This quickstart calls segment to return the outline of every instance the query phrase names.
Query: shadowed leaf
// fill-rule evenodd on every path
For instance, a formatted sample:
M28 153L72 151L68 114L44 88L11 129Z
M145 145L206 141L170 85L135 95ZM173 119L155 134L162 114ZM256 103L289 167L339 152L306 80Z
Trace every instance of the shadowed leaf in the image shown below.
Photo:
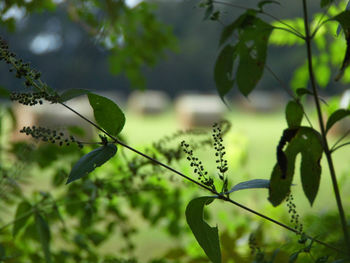
M301 127L296 129L296 134L291 139L286 147L284 153L287 162L285 168L286 170L284 175L278 162L274 167L270 180L269 201L275 206L279 205L289 193L294 174L296 157L300 152L301 156L300 173L303 190L311 205L313 204L319 188L321 171L320 161L323 153L322 141L318 132L308 127ZM288 129L285 131L292 130L293 129Z
M229 92L235 82L243 95L248 96L250 92L254 89L261 78L264 70L267 52L268 39L274 27L266 23L256 16L256 11L252 10L248 10L235 21L223 29L220 40L220 47L234 35L240 41L234 46L230 45L226 45L220 53L217 60L216 65L223 65L222 67L216 66L215 69L215 79L220 96L222 97ZM237 68L236 72L232 72L232 71L237 58ZM221 82L216 81L221 79Z
M210 227L203 219L203 214L204 206L212 202L217 197L200 197L190 201L186 208L186 218L187 222L193 233L197 241L204 251L210 260L214 263L221 263L221 256L220 245L217 227Z
M291 127L296 127L300 126L303 116L303 110L302 106L298 103L294 101L291 101L287 104L285 112L288 127L293 128Z
M65 102L72 99L80 96L83 95L90 93L90 91L89 90L81 89L70 89L64 92L60 95L60 100L61 102Z
M43 217L38 213L36 213L35 216L35 222L36 228L39 238L40 242L42 246L45 258L45 261L48 263L53 262L51 261L50 244L50 238L51 238L50 234L50 230L49 226Z
M13 237L15 237L19 231L23 228L30 217L31 217L32 213L30 213L32 207L30 203L26 201L23 201L18 205L15 216L15 220L13 228Z
M125 121L125 117L123 113L119 107L111 100L102 96L97 95L89 92L88 96L90 104L93 108L94 116L98 124L109 133L113 135L118 135L124 127Z
M115 155L117 151L117 149L116 145L110 143L104 146L98 148L92 151L81 158L74 166L69 176L66 184L70 183L81 178L91 172L97 167L101 166L102 165Z
M343 109L339 109L332 113L327 122L326 127L326 132L328 132L335 123L346 117L350 115L350 110Z
M248 189L265 188L269 188L270 181L265 179L254 179L248 181L242 182L238 184L231 188L231 190L227 193L230 193L241 190Z

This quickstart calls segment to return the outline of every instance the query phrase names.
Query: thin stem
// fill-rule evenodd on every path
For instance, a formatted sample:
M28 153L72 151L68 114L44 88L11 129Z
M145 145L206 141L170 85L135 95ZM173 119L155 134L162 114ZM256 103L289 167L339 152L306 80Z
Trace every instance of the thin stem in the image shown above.
M297 230L282 223L245 206L223 195L201 183L196 181L177 170L161 162L156 159L145 154L141 152L122 142L110 134L93 122L76 111L70 107L63 103L59 103L64 106L95 127L99 130L104 133L112 139L114 143L116 143L153 162L154 163L159 165L167 169L204 189L209 191L218 197L218 198L233 204L247 211L267 220L297 234L299 233ZM308 236L308 238L340 253L345 254L345 252L322 241L312 237Z
M312 34L311 35L312 39L316 34L317 32L323 25L323 24L327 22L327 20L323 20L323 19L328 12L331 5L332 4L329 4L322 14L319 20L318 21L316 26Z
M260 213L245 206L229 198L224 196L220 196L220 199L222 199L239 207L256 215L263 218L280 226L284 228L297 234L299 234L301 233L297 230L282 223ZM322 241L307 235L306 236L307 238L316 242L323 245L324 246L343 254L347 254L346 253L338 248L328 244Z
M277 82L279 82L281 86L292 99L293 97L293 100L298 101L297 97L291 91L287 86L283 80L279 78L271 68L266 64L265 63L265 67L271 75L275 78ZM303 113L308 123L309 123L310 127L313 127L312 123L309 118L305 110L304 111L304 107L302 107L303 111Z
M283 25L291 29L289 32L295 35L300 38L304 39L304 36L296 29L292 26L280 19L271 14L259 9L255 9L246 7L244 6L226 2L214 0L213 3L224 5L240 9L249 10L253 10L271 18ZM278 28L281 29L283 28Z
M345 138L350 134L350 129L346 131L335 143L332 147L331 150L333 153L333 149Z
M332 148L331 153L335 152L336 150L344 146L349 145L350 145L350 142L345 142L347 143L344 143L336 147Z
M320 127L324 150L327 160L329 168L333 186L333 188L337 204L340 219L344 236L345 241L348 248L348 253L350 253L350 240L347 228L347 223L343 207L339 189L337 181L336 174L332 158L329 148L324 125L320 103L317 90L315 78L313 70L311 42L311 38L309 29L307 5L306 0L303 0L304 25L305 29L306 37L305 39L306 43L308 63L309 75L313 92L314 98L315 103Z

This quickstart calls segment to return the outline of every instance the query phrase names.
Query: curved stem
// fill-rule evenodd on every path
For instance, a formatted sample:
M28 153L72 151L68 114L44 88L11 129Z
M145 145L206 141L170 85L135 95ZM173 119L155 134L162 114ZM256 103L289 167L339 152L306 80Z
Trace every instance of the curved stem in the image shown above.
M249 8L245 6L235 4L222 1L214 0L213 3L229 6L240 9L249 10L253 10L255 11L271 18L283 25L291 29L289 32L295 35L300 38L304 39L304 36L296 29L292 26L280 19L271 14L266 12L262 10L257 9ZM283 28L278 28L281 29Z
M292 99L298 102L298 98L293 94L289 88L288 90L288 88L284 81L280 79L272 69L266 64L265 63L265 67L271 75L275 78L277 82L279 82L281 86ZM308 123L309 123L310 127L313 127L312 123L304 108L305 107L302 107L303 111L303 113ZM300 102L298 103L302 106Z
M339 145L336 147L332 148L331 153L335 152L336 150L347 145L350 145L350 142L345 142L347 143L344 143L340 145Z
M156 164L161 166L167 169L189 181L195 184L217 196L218 198L233 204L253 214L271 222L299 235L299 231L267 216L256 211L237 202L233 200L228 197L224 196L211 188L201 183L196 181L177 170L169 166L146 154L141 152L134 148L117 139L117 138L110 134L93 122L70 107L63 103L59 103L76 114L80 117L111 138L113 142L122 146L139 155L140 155ZM316 242L336 251L343 254L347 254L345 252L322 241L317 239L310 236L306 236L310 239Z
M336 146L344 139L350 134L350 129L346 131L334 144L331 149L332 153L333 152Z
M313 69L312 59L311 38L309 29L308 18L308 14L306 0L303 1L304 24L306 35L305 39L306 43L308 63L309 75L315 103L319 122L323 144L324 151L326 156L329 168L333 186L333 188L337 204L338 210L343 232L344 237L346 245L348 249L348 253L350 253L350 240L347 228L347 223L343 207L339 189L337 181L336 174L332 158L329 148L325 130L319 98L314 74Z

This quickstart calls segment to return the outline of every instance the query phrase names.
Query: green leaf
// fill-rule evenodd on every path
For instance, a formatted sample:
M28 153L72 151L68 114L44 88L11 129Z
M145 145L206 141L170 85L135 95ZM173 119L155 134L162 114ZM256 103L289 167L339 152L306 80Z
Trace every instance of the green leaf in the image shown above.
M326 127L326 132L328 132L335 123L344 118L350 115L350 110L343 109L339 109L332 113L327 122Z
M203 219L203 214L204 206L208 204L213 201L217 197L200 197L190 201L186 208L186 218L187 222L197 241L204 251L210 260L214 263L221 263L221 255L219 238L218 231L218 227L210 227Z
M69 176L66 184L70 183L81 178L91 172L97 167L101 166L102 165L115 155L117 151L117 147L114 144L110 143L106 145L98 148L92 151L81 158L74 166Z
M241 190L248 189L265 188L267 188L268 189L270 184L270 180L262 179L254 179L248 181L242 182L238 184L231 188L231 190L227 193L230 193Z
M335 81L339 81L341 79L344 74L345 70L350 64L350 45L349 47L350 41L350 10L346 10L328 20L330 21L335 20L340 23L341 26L343 30L346 40L346 44L347 46L342 65L337 76L335 77Z
M65 102L74 98L78 97L82 95L89 94L90 92L89 90L81 89L70 89L64 92L60 95L60 100L61 102Z
M235 46L227 45L222 49L222 50L219 55L216 62L214 70L214 77L217 89L221 98L223 99L223 98L231 89L233 87L234 81L232 74L234 61L236 56L234 56L234 55L236 48Z
M42 246L45 258L45 260L47 263L51 262L50 243L50 238L51 238L50 234L50 230L49 226L43 217L38 213L36 213L35 216L35 222L36 228L39 238L40 242Z
M322 156L323 150L321 137L319 133L310 127L300 127L295 129L290 128L285 130L279 145L277 148L278 155L282 155L286 159L285 168L281 164L281 156L277 156L278 162L274 167L270 178L269 201L275 206L279 205L289 193L294 174L296 157L300 152L301 156L300 173L303 190L311 205L313 204L319 188L321 171L320 161ZM283 137L289 132L293 133L287 140L283 140ZM289 142L285 150L283 152L283 148L287 142Z
M32 207L30 203L26 201L23 201L18 205L15 216L15 220L13 228L13 232L12 233L14 238L17 235L18 233L25 225L28 220L31 216L32 215L31 211Z
M312 92L305 88L298 88L296 91L296 93L299 98L302 97L302 96L307 94L308 95L313 95L313 92Z
M1 243L0 246L0 260L5 260L6 258L6 251L3 245Z
M261 78L264 70L267 52L268 40L273 28L273 27L256 17L256 11L252 10L248 10L235 21L223 29L220 40L220 46L224 44L234 33L239 39L238 43L234 46L226 45L218 57L214 73L218 91L221 96L225 95L233 86L235 79L233 76L236 76L236 83L241 93L246 96L253 90ZM234 61L239 57L237 69L235 73L233 72Z
M302 106L298 103L294 101L291 101L287 104L285 112L287 123L289 128L296 127L300 126L303 116L304 112Z
M262 0L264 1L260 1L258 4L259 9L262 10L263 10L264 5L271 4L275 4L279 5L281 4L277 1L269 0Z
M300 251L293 253L290 257L288 263L292 263L296 262L296 261L298 257L301 252L302 251Z
M0 98L6 98L6 99L10 98L10 92L5 88L1 86L0 87Z
M320 6L322 7L320 8L323 8L327 6L333 2L335 0L321 0Z
M113 135L118 135L124 127L125 121L125 117L123 113L119 107L111 100L102 96L97 95L89 92L88 96L90 104L92 107L94 112L94 116L98 124L105 130L109 133Z

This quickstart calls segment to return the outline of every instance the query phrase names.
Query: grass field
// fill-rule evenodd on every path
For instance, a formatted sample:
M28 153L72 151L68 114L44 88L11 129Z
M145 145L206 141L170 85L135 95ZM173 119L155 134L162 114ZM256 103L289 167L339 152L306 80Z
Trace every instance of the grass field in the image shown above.
M271 113L255 113L237 110L233 110L225 116L233 125L229 134L223 138L228 154L230 183L234 184L251 179L269 179L272 168L276 161L276 147L283 131L286 126L283 110ZM170 135L179 130L181 126L174 112L170 111L164 114L155 116L138 116L126 112L127 119L123 134L130 145L138 149L142 149L163 136ZM293 190L297 207L302 218L304 213L320 213L330 210L336 210L335 201L325 158L322 158L322 164L323 170L320 190L313 207L309 205L302 191L297 167ZM142 256L145 261L152 248L152 254L161 256L165 249L174 246L175 241L161 231L141 222L141 216L139 219L143 229L136 237L137 246L136 255ZM288 217L286 205L282 205L274 209L267 199L268 195L267 190L262 190L246 190L232 194L231 198L262 213L283 221L288 224ZM227 204L215 203L214 209L217 215L218 222L220 229L229 228L248 216L256 222L265 222L264 220L257 218L238 208ZM350 165L349 159L350 153L350 147L338 150L334 155L334 161L346 207L350 207L350 199L347 194L350 189L349 179ZM215 168L214 151L205 151L199 153L206 168L213 172ZM114 252L119 242L117 237L104 245L102 249L107 251ZM237 153L247 152L247 157L243 165L237 165ZM175 168L190 175L188 163L184 162ZM280 228L270 223L266 222L270 230L276 230L275 233L279 233ZM192 197L194 188L188 188L188 198ZM194 243L194 240L180 240L183 244ZM318 127L316 120L311 117L314 127ZM35 184L34 188L40 189L41 185ZM330 137L331 141L335 141L336 137ZM241 213L242 217L237 218L237 214ZM205 195L203 191L197 194ZM307 224L304 229L307 231ZM317 233L308 233L312 235Z
M228 153L231 147L235 147L239 138L245 143L242 144L246 148L248 155L245 165L229 171L231 181L235 184L242 181L258 178L269 179L272 168L276 161L276 147L284 129L287 125L284 119L284 114L282 110L278 112L262 114L235 110L227 114L226 118L232 122L233 126L231 133L235 136L228 135L224 140ZM128 114L127 123L124 131L128 138L129 143L136 147L141 147L152 142L161 136L168 135L181 128L173 111L166 114L154 117L141 117ZM313 207L310 206L303 192L300 181L298 164L297 163L293 191L298 211L302 217L306 214L316 214L323 213L330 210L336 211L336 205L329 173L325 157L323 157L322 162L323 171L322 172L320 190ZM283 221L288 224L288 218L287 209L284 204L274 209L267 199L268 195L266 190L247 190L238 192L230 196L235 200L272 217ZM343 196L343 201L346 207L350 206L349 194L350 186L348 178L350 173L350 164L349 160L350 152L350 147L345 147L334 153L334 161L340 186ZM224 220L221 223L225 228L228 222L236 223L229 211L235 211L246 216L246 212L236 207L227 209L227 204L218 204L215 208ZM210 163L214 166L213 157L210 152L205 152L203 156L204 160L204 164ZM279 227L267 222L270 229L279 233ZM314 127L318 127L317 120L310 114ZM338 135L333 135L330 139L332 145ZM160 247L162 242L156 239L151 239ZM188 171L186 164L179 168ZM255 217L256 222L263 222L264 220ZM150 235L154 237L158 235L154 233ZM231 138L236 138L233 144ZM143 238L149 235L145 232ZM234 160L228 159L229 164ZM300 162L299 156L296 163ZM251 214L247 216L254 218ZM308 233L313 235L318 233ZM308 226L305 226L306 232Z

